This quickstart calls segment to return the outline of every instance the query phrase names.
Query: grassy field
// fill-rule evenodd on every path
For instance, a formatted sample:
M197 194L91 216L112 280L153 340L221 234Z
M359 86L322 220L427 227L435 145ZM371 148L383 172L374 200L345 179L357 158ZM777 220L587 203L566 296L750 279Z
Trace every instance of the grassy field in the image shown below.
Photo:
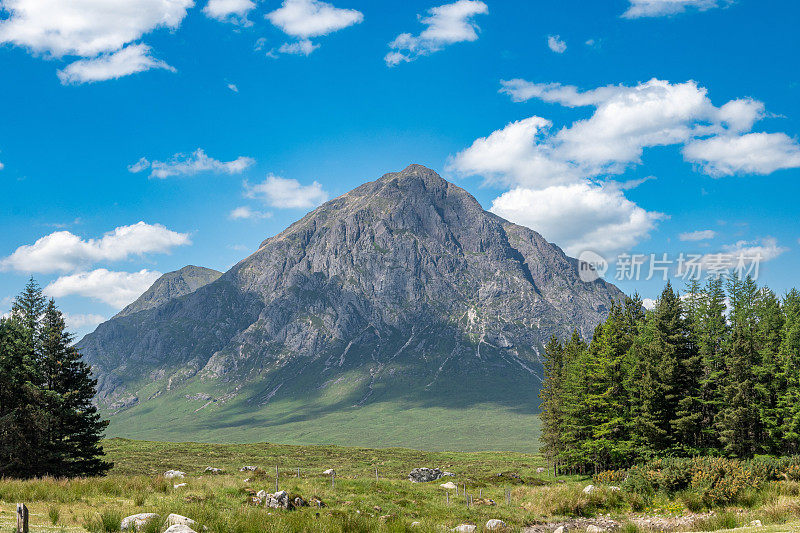
M645 516L671 517L690 513L679 501L656 498L646 508L634 512L629 495L602 488L588 495L581 490L591 481L577 478L557 478L536 471L543 463L537 455L508 452L423 452L406 449L379 449L263 444L239 444L231 445L149 442L109 438L104 446L115 466L109 477L68 480L0 480L0 531L10 531L16 502L26 502L31 512L32 531L115 531L122 516L151 511L165 517L172 512L189 517L213 531L234 533L308 531L438 531L466 523L479 525L479 532L489 519L501 519L509 525L508 531L522 531L528 525L554 523L578 516L616 519L626 533L639 531L636 520ZM770 528L755 528L759 532L795 531L800 513L800 483L775 483L754 495L746 507L719 509L693 525L707 532L746 524L757 518ZM326 507L307 507L292 511L268 509L249 505L247 489L274 491L277 465L279 488L308 499L318 496ZM439 467L455 473L455 477L427 484L411 484L407 479L408 471L419 466ZM447 492L438 485L450 479L464 487L474 502L469 507L463 493ZM175 481L162 478L168 468L186 471L185 487L174 488ZM238 471L244 464L261 467L260 474ZM204 474L207 466L225 469L222 475ZM323 470L336 469L335 487Z

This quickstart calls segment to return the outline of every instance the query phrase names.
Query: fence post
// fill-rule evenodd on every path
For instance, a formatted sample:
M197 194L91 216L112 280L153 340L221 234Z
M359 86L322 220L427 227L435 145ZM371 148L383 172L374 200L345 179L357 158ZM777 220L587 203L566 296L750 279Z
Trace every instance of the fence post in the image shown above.
M279 469L277 464L276 466L276 472L275 489L276 494L279 490Z
M377 466L375 469L375 473L376 481L379 481L378 470Z
M28 520L29 522L29 512L25 504L17 504L17 508L16 512L17 516L17 533L28 533L29 529Z

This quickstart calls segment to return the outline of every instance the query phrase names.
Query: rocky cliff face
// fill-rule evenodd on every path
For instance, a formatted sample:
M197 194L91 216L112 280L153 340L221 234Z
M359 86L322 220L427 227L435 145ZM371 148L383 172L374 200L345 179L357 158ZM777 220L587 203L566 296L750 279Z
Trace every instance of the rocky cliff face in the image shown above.
M145 298L156 305L133 305L80 341L80 347L100 378L99 403L111 413L133 407L132 413L163 397L197 398L177 391L210 391L217 408L235 399L257 409L278 401L314 397L315 410L362 406L375 402L408 401L424 395L432 405L439 403L433 391L449 390L457 383L461 400L476 403L491 400L511 405L522 398L533 403L542 371L537 355L549 335L566 336L575 328L587 337L622 294L615 287L600 280L587 284L579 279L577 262L533 231L486 212L470 194L422 166L413 165L398 173L387 174L319 207L281 233L264 241L256 252L213 281L178 297ZM257 419L251 423L269 425L269 420Z

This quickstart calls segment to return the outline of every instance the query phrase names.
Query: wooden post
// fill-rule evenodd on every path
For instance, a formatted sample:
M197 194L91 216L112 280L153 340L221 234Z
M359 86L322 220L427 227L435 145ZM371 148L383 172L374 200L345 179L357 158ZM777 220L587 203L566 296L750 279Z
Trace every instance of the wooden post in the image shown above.
M300 478L300 469L298 466L297 471L297 478Z
M17 512L16 510L17 518L17 533L29 533L29 512L25 504L17 504Z
M279 490L279 472L278 465L276 465L276 472L275 489L276 494Z
M379 481L378 470L377 466L375 469L375 473L376 481Z
M331 479L332 489L335 489L335 470L331 475Z

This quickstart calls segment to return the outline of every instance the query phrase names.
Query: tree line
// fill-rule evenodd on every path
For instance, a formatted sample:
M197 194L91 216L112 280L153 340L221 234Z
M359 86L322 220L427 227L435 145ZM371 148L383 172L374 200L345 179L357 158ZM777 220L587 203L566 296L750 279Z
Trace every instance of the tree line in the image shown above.
M543 452L558 471L588 473L628 467L635 463L665 456L718 456L749 458L758 455L791 455L800 452L800 292L792 290L781 299L767 287L759 288L751 278L710 279L704 286L692 281L683 297L668 283L651 311L645 310L638 295L613 306L606 321L598 326L588 344L575 332L564 343L553 337L544 348L545 381L540 392L543 428Z
M52 299L48 301L34 280L30 280L23 291L14 301L10 316L0 319L0 477L30 478L44 476L67 477L105 474L113 465L103 460L102 434L108 423L102 420L92 403L97 383L91 376L91 370L73 344L74 338L67 330L64 318Z

